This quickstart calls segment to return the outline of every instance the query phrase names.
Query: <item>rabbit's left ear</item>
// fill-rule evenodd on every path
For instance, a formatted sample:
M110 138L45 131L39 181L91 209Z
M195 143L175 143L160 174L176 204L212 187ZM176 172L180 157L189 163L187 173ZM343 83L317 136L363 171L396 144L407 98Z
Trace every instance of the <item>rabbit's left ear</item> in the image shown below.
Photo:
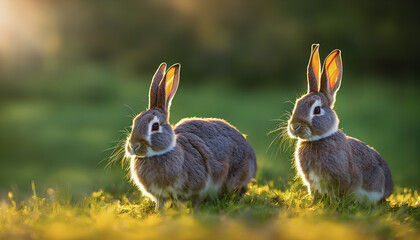
M334 103L336 93L340 87L342 78L342 73L343 69L342 65L341 52L340 50L335 50L329 54L324 63L322 72L321 77L321 82L320 91L326 95L330 101L331 105Z
M312 49L310 58L307 69L308 89L308 93L313 92L318 92L319 85L320 67L319 48L319 44L313 44L311 48Z
M157 107L157 101L158 95L159 85L163 78L165 73L166 67L166 63L161 63L154 75L152 80L149 92L149 109L155 107Z
M171 103L172 99L174 96L177 90L179 84L180 74L180 69L181 65L178 63L170 67L168 71L165 74L165 75L159 85L158 102L159 107L166 112L169 112L169 110Z

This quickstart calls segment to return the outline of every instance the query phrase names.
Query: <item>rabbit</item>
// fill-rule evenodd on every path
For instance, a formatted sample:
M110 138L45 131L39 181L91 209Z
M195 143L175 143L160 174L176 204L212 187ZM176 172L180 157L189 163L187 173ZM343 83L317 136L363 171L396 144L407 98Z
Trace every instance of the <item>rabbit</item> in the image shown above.
M295 155L295 166L309 193L327 194L333 197L342 197L348 194L354 194L359 202L371 202L376 203L384 200L393 193L393 183L391 173L387 163L375 150L359 140L348 136L338 128L339 120L337 115L333 108L336 98L336 94L341 84L343 68L342 67L341 50L333 50L324 61L322 72L320 72L319 44L313 44L307 71L308 87L308 93L296 100L292 115L288 122L288 133L290 137L298 139Z
M142 193L152 199L156 204L156 209L161 209L168 199L181 200L192 200L193 204L212 195L233 192L241 194L245 192L248 183L255 178L257 165L254 151L243 135L233 126L221 119L209 118L191 118L183 119L174 126L170 126L169 119L171 102L178 88L180 77L180 64L175 64L166 71L166 63L162 63L158 68L152 79L149 94L149 107L134 118L131 132L126 142L125 150L130 160L130 166L131 178L140 189Z

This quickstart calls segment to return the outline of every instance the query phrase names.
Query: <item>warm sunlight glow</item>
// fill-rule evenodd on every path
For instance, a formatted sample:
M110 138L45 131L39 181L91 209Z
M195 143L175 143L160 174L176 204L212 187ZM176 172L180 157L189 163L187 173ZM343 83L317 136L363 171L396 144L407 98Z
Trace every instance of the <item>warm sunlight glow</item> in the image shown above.
M8 32L10 32L12 28L13 22L17 20L13 18L17 18L13 13L15 9L12 1L0 1L0 33L2 36Z
M168 70L167 74L167 78L168 78L170 79L166 81L166 91L167 99L168 99L171 93L173 84L175 69L176 68L172 68Z
M28 1L30 0L10 1L0 1L0 58L3 64L9 65L6 67L13 68L18 65L27 64L35 64L33 59L42 59L54 55L57 51L59 47L59 39L57 22L54 18L48 2L42 1Z
M319 48L318 46L313 54L312 61L312 67L317 80L319 81L320 69L320 63L319 52Z
M336 61L339 56L338 53L338 51L335 51L327 57L325 64L326 64L326 68L329 79L329 83L330 91L332 91L335 84L337 80L338 73L338 69Z
M140 189L141 193L145 196L149 197L151 199L155 202L156 202L156 198L151 194L147 191L146 190L143 185L140 181L138 177L136 177L137 175L135 164L135 157L131 157L130 160L130 167L131 179Z
M308 195L311 195L310 183L308 182L304 176L305 176L299 163L298 159L299 159L298 155L298 151L295 151L295 155L294 153L295 159L295 166L299 176L305 186L307 187ZM297 148L298 147L299 149L300 142L299 140Z

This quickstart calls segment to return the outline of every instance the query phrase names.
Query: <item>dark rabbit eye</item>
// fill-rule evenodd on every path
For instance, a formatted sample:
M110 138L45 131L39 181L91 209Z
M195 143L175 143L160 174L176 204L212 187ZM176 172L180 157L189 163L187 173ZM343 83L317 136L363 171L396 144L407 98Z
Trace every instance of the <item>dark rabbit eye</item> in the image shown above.
M318 106L314 108L314 114L318 115L319 114L321 113L321 110L319 106Z
M152 131L158 131L159 129L159 125L156 121L155 123L153 123L152 127Z

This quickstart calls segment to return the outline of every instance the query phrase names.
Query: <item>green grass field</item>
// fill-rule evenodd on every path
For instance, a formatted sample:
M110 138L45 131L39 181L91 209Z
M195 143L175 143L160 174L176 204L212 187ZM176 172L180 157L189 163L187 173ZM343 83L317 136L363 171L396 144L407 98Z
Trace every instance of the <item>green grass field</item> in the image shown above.
M358 80L358 86L352 83L352 77L345 74L336 105L341 127L348 135L361 139L377 149L390 165L396 187L394 194L384 204L373 206L360 205L349 198L341 202L326 198L313 202L298 180L294 181L295 172L292 166L293 142L281 146L277 140L268 148L277 133L266 135L280 123L278 119L293 108L294 99L306 91L305 78L299 79L300 83L282 87L275 86L252 89L238 89L219 80L212 84L207 81L184 85L182 81L172 104L171 121L173 125L182 118L191 116L224 118L244 133L256 152L258 164L257 180L244 197L228 196L218 200L204 202L192 209L191 203L177 203L160 212L154 211L154 203L143 197L129 182L125 173L118 164L109 169L105 168L113 148L124 135L121 131L131 124L132 116L145 109L150 78L139 79L94 66L81 66L57 73L42 74L18 81L1 82L0 94L0 239L149 239L154 237L180 239L213 238L218 237L238 239L284 238L305 239L336 238L363 239L387 239L392 238L415 239L420 237L420 198L417 191L420 187L418 172L420 168L418 141L420 129L419 87L401 84L397 90L392 83L366 77Z
M417 239L420 235L420 197L416 191L398 188L385 204L374 206L361 205L349 198L339 202L326 198L312 202L305 190L296 184L288 186L287 190L281 190L272 181L267 185L250 185L249 191L244 197L226 196L218 200L204 202L195 208L191 208L191 202L174 204L168 203L165 209L159 212L154 211L154 202L140 196L138 192L116 196L103 191L94 192L76 204L69 203L52 189L48 189L46 197L38 197L34 186L33 196L20 203L14 201L13 194L9 192L9 199L0 203L0 239L150 239L154 238L169 239L197 239L201 238L212 239L216 238L233 239L281 239L286 238L303 239Z

